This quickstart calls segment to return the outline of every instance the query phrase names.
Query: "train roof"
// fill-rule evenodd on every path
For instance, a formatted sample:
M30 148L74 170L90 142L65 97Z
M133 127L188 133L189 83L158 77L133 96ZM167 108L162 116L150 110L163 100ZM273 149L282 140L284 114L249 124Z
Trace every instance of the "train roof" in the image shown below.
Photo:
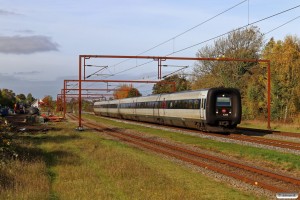
M189 90L172 93L166 93L150 95L147 96L135 97L120 99L116 99L107 101L95 102L95 104L100 104L105 102L116 103L120 101L125 102L139 101L139 100L143 99L147 99L148 101L160 99L160 97L172 98L174 96L182 96L181 99L184 99L184 94L191 93L194 98L195 98L199 97L197 95L198 92L202 92L206 93L201 95L206 95L208 91L223 90L221 89L230 90L237 90L234 88L216 87L214 88L209 88L194 90Z

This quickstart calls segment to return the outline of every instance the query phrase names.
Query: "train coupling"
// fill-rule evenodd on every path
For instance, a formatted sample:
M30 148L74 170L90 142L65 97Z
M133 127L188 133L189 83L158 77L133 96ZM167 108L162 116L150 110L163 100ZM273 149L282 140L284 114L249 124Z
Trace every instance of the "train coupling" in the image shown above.
M229 121L219 121L219 126L228 126L229 125Z

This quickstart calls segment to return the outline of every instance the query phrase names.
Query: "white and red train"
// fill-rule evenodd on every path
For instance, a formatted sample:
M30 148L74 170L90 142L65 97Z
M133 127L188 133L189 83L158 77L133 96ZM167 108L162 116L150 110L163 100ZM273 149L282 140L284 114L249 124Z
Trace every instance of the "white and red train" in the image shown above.
M242 110L241 105L241 96L239 90L232 88L212 88L200 90L179 92L175 93L154 95L142 97L127 98L123 99L94 102L94 113L98 115L117 118L156 123L174 126L184 127L197 129L205 131L218 132L226 132L236 127L241 121Z

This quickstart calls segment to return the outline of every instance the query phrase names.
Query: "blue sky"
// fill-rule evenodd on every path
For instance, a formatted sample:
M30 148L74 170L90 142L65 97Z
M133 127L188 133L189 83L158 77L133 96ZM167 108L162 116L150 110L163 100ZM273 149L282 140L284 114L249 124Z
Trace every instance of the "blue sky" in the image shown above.
M85 54L136 55L187 30L225 10L243 1L241 0L229 0L225 1L217 0L206 1L202 0L188 0L184 1L172 0L126 0L120 1L112 0L108 1L98 0L30 0L26 1L20 0L0 0L0 88L12 89L17 94L22 93L26 94L30 92L36 97L42 97L46 95L52 95L55 99L63 85L63 79L78 79L78 55ZM174 39L144 54L148 55L163 56L253 22L298 5L300 2L295 0L248 0L229 11L181 36ZM129 71L124 70L144 62L140 60L134 60L108 69L105 73L116 73L121 71L126 71L109 79L155 79L157 67L156 63L145 65ZM299 16L300 7L288 12L256 24L260 28L261 32L265 33ZM266 41L271 37L282 39L287 35L300 35L300 17L286 25L266 35ZM214 43L211 41L173 55L194 57L199 48ZM92 60L87 64L107 65L111 66L119 61L107 61ZM107 86L101 85L89 85L89 87L99 88ZM192 68L193 63L179 63L183 65L188 65ZM93 73L96 69L88 69L86 73ZM166 74L175 69L163 69Z

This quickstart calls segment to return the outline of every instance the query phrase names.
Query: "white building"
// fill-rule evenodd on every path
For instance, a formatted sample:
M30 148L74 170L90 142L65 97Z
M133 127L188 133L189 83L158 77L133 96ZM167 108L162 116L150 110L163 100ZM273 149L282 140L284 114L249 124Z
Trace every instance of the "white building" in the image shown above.
M33 103L32 101L31 107L41 108L40 107L40 106L43 102L44 103L41 99L36 99Z

